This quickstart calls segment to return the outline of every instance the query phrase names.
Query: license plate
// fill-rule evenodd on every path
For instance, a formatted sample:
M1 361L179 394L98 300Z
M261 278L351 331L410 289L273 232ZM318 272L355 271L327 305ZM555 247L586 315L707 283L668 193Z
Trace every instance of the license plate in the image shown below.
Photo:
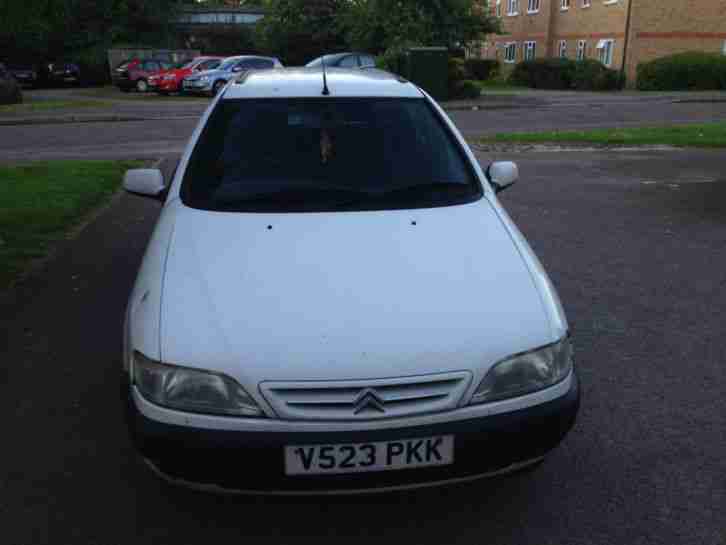
M350 444L291 446L285 447L285 475L310 475L356 473L451 465L454 461L454 436L445 436L397 440L392 441Z

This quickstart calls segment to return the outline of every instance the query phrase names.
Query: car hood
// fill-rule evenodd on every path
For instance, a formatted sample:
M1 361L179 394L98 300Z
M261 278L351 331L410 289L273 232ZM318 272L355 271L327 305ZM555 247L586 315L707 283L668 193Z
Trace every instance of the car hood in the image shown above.
M394 377L468 370L478 379L489 367L506 356L552 342L552 334L542 300L526 264L492 205L484 199L469 205L410 211L286 214L225 213L193 210L174 200L175 227L167 257L161 306L160 345L163 362L208 369L231 375L249 388L268 380L341 380Z

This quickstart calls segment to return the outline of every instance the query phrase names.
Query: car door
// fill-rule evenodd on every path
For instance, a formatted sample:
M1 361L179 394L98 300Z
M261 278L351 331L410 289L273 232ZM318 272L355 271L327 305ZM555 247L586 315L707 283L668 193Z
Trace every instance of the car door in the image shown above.
M144 61L142 66L142 70L143 74L140 74L144 77L147 77L152 74L160 70L160 64L156 61Z

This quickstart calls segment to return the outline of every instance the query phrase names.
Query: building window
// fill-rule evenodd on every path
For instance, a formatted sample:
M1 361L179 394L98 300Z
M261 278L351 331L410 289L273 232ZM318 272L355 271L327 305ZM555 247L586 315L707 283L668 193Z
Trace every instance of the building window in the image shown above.
M726 41L724 41L722 48L722 53L725 57L726 55Z
M570 0L561 0L561 10L568 10L570 7Z
M583 8L587 8L591 7L591 0L582 0L582 4L581 4Z
M535 13L539 12L540 6L540 0L528 0L528 13Z
M496 0L495 14L497 18L502 16L501 0Z
M524 61L533 60L536 58L536 41L528 41L524 43Z
M559 42L559 50L558 48L560 58L566 58L567 56L567 43L564 39Z
M598 57L600 61L603 64L608 67L612 65L613 58L614 40L609 39L607 40L600 40L597 45L598 52Z
M504 61L507 63L516 63L516 51L517 47L516 43L512 42L510 43L506 43L504 49Z
M579 40L577 46L577 60L580 61L586 59L587 55L587 42L584 40Z
M508 0L508 6L507 15L512 16L518 15L519 4L519 0Z

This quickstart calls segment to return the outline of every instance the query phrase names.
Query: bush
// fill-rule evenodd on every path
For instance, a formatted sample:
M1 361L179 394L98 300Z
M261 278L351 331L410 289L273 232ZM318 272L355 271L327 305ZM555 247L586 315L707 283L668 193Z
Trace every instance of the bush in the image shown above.
M81 51L77 56L71 56L72 61L76 63L80 69L82 85L102 85L110 82L110 71L107 58L106 49L102 47L95 47Z
M395 74L404 75L405 69L405 65L406 49L402 47L394 47L388 49L381 55L376 58L376 66L379 68Z
M716 54L700 52L687 52L660 58L646 63L640 64L637 69L637 89L642 90L713 90L726 89L726 57Z
M575 62L575 67L572 82L572 88L577 90L598 91L610 91L622 88L622 79L619 72L608 68L600 62L596 60L587 59Z
M453 87L450 97L452 99L475 99L480 97L481 93L480 85L476 81L468 80L463 80L456 83Z
M473 79L478 80L487 80L497 75L500 69L499 62L495 60L481 59L476 59L472 58L465 61L465 65L466 69Z
M563 90L572 88L576 65L575 61L564 59L550 59L539 59L522 62L516 65L509 79L510 83L514 85L530 87L530 88Z

